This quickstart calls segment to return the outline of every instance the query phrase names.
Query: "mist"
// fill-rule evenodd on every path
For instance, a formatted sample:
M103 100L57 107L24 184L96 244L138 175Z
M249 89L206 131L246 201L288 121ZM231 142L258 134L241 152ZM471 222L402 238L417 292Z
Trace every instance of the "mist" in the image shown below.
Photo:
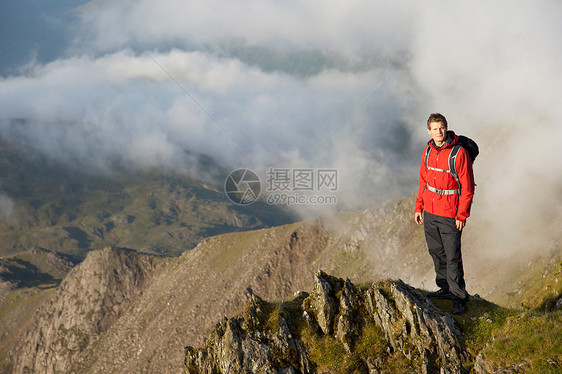
M513 234L533 223L561 218L562 170L559 146L562 141L562 109L558 102L561 96L562 26L558 20L562 6L557 0L526 3L476 1L469 3L365 1L314 1L304 2L249 1L98 1L89 3L75 11L78 22L70 30L73 38L59 58L44 64L30 59L17 71L0 79L0 137L29 147L54 160L97 173L109 173L116 165L128 168L158 167L202 179L217 178L197 165L192 154L208 155L226 169L248 167L264 175L268 168L334 168L339 171L338 207L308 207L314 209L360 209L415 193L422 150L428 138L425 122L430 112L442 112L448 119L450 129L478 141L481 152L474 166L477 186L472 215L487 226L487 247L499 248L499 237L517 239ZM498 252L511 253L504 244Z

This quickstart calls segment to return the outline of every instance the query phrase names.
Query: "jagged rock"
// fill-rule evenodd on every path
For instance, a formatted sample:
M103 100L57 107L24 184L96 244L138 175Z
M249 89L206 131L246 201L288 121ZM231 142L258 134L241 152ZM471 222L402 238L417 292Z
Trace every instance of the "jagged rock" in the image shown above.
M187 346L185 365L188 373L286 373L311 372L312 368L303 345L301 341L294 339L295 328L287 317L287 313L281 309L272 320L270 306L256 295L252 295L246 312L243 317L237 318L225 319L217 325L207 341L206 349L197 349ZM298 296L295 300L303 300Z
M497 363L487 359L483 352L480 352L476 358L474 365L474 373L478 374L501 373L505 374L518 373L524 373L529 372L531 368L529 367L528 363L522 362L508 365L508 367L501 367Z
M324 334L333 334L333 321L338 309L338 304L335 293L338 290L342 288L343 280L332 277L328 277L324 272L319 271L316 276L314 288L309 301L310 306L315 312L315 318Z
M294 311L290 314L281 303L277 311L254 294L242 317L224 320L216 326L204 348L198 349L187 347L185 361L187 373L318 373L318 369L310 354L311 342L300 335L304 326L321 336L330 337L340 342L349 354L353 354L357 342L361 340L364 327L369 323L375 323L386 338L388 349L387 355L402 355L408 358L418 373L462 373L468 357L461 334L456 327L453 319L436 308L422 293L400 281L376 282L365 290L359 289L348 280L339 279L318 271L315 275L314 289L310 295L301 294L291 302ZM362 357L364 367L375 373L384 368L387 357Z
M351 352L365 322L364 321L357 312L360 308L358 290L347 278L342 288L339 306L340 306L340 315L337 322L337 329L335 333L336 338L343 343L347 351ZM317 273L316 279L318 279L325 274L322 273Z
M414 348L422 359L422 372L433 372L438 368L445 373L462 373L462 363L468 359L468 354L466 350L462 336L456 327L453 319L434 306L423 294L399 280L394 282L383 282L375 283L367 292L366 305L371 315L382 329L387 339L393 348L402 352L409 357L415 354Z
M492 363L488 362L484 357L482 353L479 353L476 358L474 365L474 369L475 373L479 374L483 374L495 372L496 367L493 367Z

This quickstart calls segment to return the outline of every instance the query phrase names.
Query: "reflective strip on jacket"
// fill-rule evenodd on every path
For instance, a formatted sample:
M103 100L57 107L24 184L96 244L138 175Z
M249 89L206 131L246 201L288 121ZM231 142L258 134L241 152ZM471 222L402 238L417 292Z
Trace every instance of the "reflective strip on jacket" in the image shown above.
M422 157L420 168L419 187L416 203L415 212L420 212L425 211L435 215L453 218L464 222L470 215L470 209L474 192L474 179L472 165L467 151L462 146L459 150L455 163L460 186L449 172L427 169L425 162L425 153L427 148L425 148ZM429 155L427 166L434 169L449 170L448 159L454 145L458 143L458 138L453 131L447 131L448 137L453 140L448 144L438 149L430 139L427 146L432 148ZM431 186L432 189L443 190L455 190L460 188L460 194L439 194L428 189L427 186Z

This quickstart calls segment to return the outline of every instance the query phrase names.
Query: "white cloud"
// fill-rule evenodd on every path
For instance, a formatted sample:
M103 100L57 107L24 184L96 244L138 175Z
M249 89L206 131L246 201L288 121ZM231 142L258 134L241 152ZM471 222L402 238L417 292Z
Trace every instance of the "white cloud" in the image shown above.
M0 131L3 137L27 143L49 156L105 170L118 161L129 166L155 166L187 171L185 150L207 154L230 167L338 167L342 176L342 190L353 205L369 204L415 191L419 156L427 135L423 125L429 112L440 111L449 118L452 129L477 139L482 151L475 167L479 182L474 214L492 214L496 206L509 210L512 200L531 210L535 204L534 198L522 199L529 189L549 191L559 201L560 164L557 150L562 116L559 107L561 27L556 18L562 5L547 0L528 5L502 1L491 4L481 1L467 3L364 1L175 1L95 1L81 10L81 24L66 57L45 65L37 65L22 75L2 79L0 86ZM25 118L27 122L12 123L13 118ZM533 147L530 143L550 146Z
M7 195L3 192L0 192L0 219L2 219L9 218L11 215L15 206L15 204L13 200Z
M403 44L410 31L410 23L417 7L416 2L379 1L375 2L357 1L316 0L312 1L235 0L231 1L213 0L200 0L190 1L170 0L162 1L143 0L132 3L127 1L93 1L82 13L83 23L88 31L88 48L95 48L100 50L117 49L132 45L151 48L173 43L183 46L211 44L223 41L237 41L254 44L328 48L336 51L357 52L358 48L387 46L391 48L397 43ZM84 38L79 38L77 47L84 47Z

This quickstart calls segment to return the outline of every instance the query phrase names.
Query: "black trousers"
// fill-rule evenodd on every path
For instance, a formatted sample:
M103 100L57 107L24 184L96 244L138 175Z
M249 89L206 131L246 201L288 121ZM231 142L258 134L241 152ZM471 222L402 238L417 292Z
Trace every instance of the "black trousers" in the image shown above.
M468 294L465 288L464 274L461 251L461 234L463 233L456 228L456 222L454 218L445 217L439 216L424 212L424 228L426 240L430 254L433 260L436 274L436 283L438 287L447 290L453 295L464 300L468 298Z

